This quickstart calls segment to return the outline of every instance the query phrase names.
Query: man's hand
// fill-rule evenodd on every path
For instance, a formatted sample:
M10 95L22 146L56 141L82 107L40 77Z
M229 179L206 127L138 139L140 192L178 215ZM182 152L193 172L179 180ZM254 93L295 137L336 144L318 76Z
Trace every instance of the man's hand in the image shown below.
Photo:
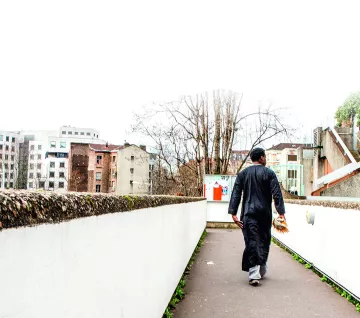
M243 228L243 223L240 221L239 220L236 215L232 215L232 218L235 224L237 224L242 230Z
M285 215L283 215L279 214L279 219L283 219L283 221L286 221L286 219Z

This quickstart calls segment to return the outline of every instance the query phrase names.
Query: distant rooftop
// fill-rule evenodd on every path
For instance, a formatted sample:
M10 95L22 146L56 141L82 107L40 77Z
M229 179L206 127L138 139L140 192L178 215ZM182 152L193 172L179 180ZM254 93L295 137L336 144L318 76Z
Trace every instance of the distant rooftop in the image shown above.
M296 149L302 146L305 149L311 149L312 147L312 145L311 144L297 143L281 143L273 146L267 150L282 150L290 148L291 149Z
M90 148L95 151L100 151L102 152L111 151L123 149L125 147L122 145L114 145L94 144L89 144Z

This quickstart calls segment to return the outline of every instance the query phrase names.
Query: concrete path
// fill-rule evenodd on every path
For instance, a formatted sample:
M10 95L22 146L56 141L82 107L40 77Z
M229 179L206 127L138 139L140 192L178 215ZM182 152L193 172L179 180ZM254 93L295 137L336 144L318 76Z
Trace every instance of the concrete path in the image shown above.
M241 259L244 246L241 230L232 230L208 229L208 235L192 269L185 289L187 297L178 305L173 318L181 318L186 317L197 318L250 317L260 317L264 318L279 317L322 317L326 318L353 317L360 318L360 314L356 312L355 307L333 291L331 287L320 281L319 277L299 263L293 260L290 254L273 244L270 252L268 277L262 281L261 287L252 287L248 285L247 273L241 271Z

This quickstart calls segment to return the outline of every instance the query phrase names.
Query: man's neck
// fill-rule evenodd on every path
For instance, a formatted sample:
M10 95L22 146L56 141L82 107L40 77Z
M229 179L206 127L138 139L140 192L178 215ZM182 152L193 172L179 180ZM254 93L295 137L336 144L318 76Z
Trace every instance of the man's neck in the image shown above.
M255 161L254 160L253 165L263 165L263 164L257 161Z

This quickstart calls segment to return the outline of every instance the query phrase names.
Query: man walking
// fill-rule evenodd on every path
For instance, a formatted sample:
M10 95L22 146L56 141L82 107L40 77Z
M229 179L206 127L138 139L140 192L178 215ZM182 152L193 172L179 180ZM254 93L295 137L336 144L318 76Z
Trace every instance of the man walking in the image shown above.
M249 273L249 284L253 286L259 286L259 280L266 274L266 265L268 257L271 240L272 212L272 199L274 199L276 209L280 216L284 219L285 210L283 197L280 186L275 173L266 167L266 158L265 151L260 148L255 148L250 155L253 165L245 169L238 174L233 190L229 206L228 213L231 214L234 221L243 231L245 246L242 263L242 270ZM243 194L243 196L240 220L236 217L241 200Z

